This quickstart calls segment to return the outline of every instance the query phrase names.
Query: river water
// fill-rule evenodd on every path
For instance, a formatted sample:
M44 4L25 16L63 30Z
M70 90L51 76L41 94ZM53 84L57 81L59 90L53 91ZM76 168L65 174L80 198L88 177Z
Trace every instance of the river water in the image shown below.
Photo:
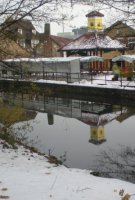
M54 97L40 96L36 97L35 95L24 95L1 93L1 99L5 102L11 105L18 105L23 107L28 110L33 110L35 113L34 118L29 120L30 125L32 126L32 130L27 133L27 141L41 152L44 153L49 153L64 161L64 164L69 167L85 169L92 169L96 164L98 157L103 151L107 152L110 149L114 150L118 152L120 151L122 147L128 147L135 148L135 107L130 108L125 106L119 105L112 105L104 103L99 103L88 101L84 101L73 99Z

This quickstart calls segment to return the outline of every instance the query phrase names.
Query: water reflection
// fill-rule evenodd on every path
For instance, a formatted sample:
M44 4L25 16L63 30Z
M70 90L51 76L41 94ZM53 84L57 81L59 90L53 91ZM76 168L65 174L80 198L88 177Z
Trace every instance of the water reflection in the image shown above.
M104 126L112 120L121 115L125 112L123 108L118 106L116 111L114 110L113 105L109 104L101 104L93 102L87 101L83 101L72 99L64 99L56 97L38 96L38 97L34 94L35 95L8 93L1 93L1 99L2 101L11 105L18 105L26 109L31 110L47 113L47 115L48 125L52 125L55 123L54 120L54 115L58 115L77 119L86 124L89 125L90 129L90 135L89 142L95 144L101 144L106 141L105 134L105 130Z
M31 138L38 136L38 141L36 145L41 152L46 152L51 151L54 155L58 157L67 152L66 155L67 156L66 165L73 167L85 168L89 169L93 164L95 157L95 155L99 154L102 150L107 150L108 146L116 149L119 148L119 144L125 144L129 145L134 146L133 137L134 139L133 130L135 129L134 122L134 118L135 109L120 105L114 105L103 103L97 103L90 101L82 101L75 99L68 99L56 97L49 97L45 95L28 94L20 93L7 93L1 92L1 101L2 101L12 106L17 105L21 106L26 109L30 110L37 111L37 114L35 120L39 121L38 125L33 124L33 132L28 136ZM133 116L129 121L125 120L131 116ZM126 123L121 123L124 121Z

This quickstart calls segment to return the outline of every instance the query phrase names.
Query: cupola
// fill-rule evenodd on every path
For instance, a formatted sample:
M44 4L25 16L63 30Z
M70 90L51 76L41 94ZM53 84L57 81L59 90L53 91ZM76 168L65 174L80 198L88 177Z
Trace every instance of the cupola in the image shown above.
M102 19L104 16L103 14L97 11L93 11L89 13L85 16L88 18L88 30L89 32L96 31L102 31L103 28Z

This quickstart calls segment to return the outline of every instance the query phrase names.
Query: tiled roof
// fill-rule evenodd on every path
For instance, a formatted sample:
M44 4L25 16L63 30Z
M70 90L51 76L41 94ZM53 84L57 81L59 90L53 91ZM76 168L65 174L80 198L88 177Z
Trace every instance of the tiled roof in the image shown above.
M92 17L97 16L101 17L105 16L101 13L97 11L93 11L89 13L85 16L88 17Z
M118 25L122 25L122 28L126 28L126 26L134 30L135 30L135 22L132 20L127 21L125 22L120 20L118 21L117 21L110 26L105 29L105 33L106 32L112 29L116 26Z
M57 36L54 36L52 35L50 36L52 40L56 43L57 43L57 46L58 44L60 48L64 46L65 45L66 45L72 41L73 41L73 39L65 38Z
M92 33L87 33L83 35L66 45L63 48L59 49L63 51L78 50L99 49L121 49L125 48L125 45L116 40L112 40L110 37L105 35L106 34L100 33L96 33L98 34Z

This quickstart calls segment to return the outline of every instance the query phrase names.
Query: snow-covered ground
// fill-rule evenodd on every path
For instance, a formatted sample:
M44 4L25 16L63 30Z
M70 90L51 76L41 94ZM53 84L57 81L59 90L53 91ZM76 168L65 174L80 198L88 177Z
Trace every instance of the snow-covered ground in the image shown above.
M36 82L45 83L47 83L62 84L81 86L95 87L106 88L116 88L120 89L135 90L135 80L129 81L127 81L125 77L124 79L123 77L122 84L120 79L117 81L112 81L112 79L113 75L107 75L105 79L105 75L100 74L96 76L93 76L93 80L92 81L90 80L82 79L82 80L72 83L67 83L66 81L46 80L41 79L36 81ZM90 77L88 78L90 79Z
M50 164L47 159L43 156L33 153L21 146L17 149L3 148L3 142L4 141L0 140L0 199L21 200L78 200L130 200L135 200L135 184L130 183L115 179L96 177L90 174L90 171L86 170L75 169L67 168L63 166L57 166L54 164ZM126 198L126 194L131 195L129 198ZM124 194L121 197L120 193Z

